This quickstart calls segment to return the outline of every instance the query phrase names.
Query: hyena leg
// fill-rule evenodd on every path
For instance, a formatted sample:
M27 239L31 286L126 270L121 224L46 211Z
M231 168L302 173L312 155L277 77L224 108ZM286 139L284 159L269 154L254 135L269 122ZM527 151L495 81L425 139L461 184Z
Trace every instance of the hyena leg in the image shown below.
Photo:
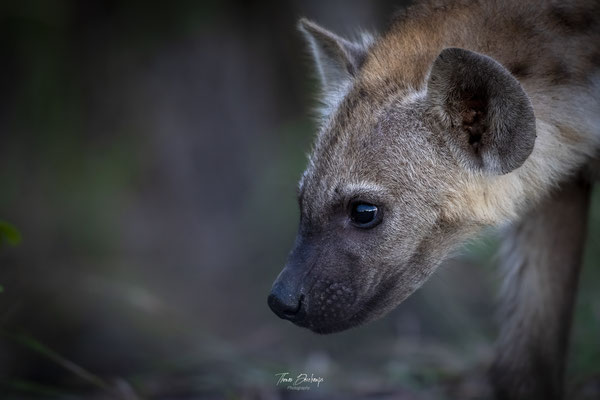
M588 184L574 180L556 190L541 204L532 209L524 218L510 227L501 248L502 266L506 275L501 294L501 329L497 349L497 356L491 371L491 377L497 399L524 400L553 400L562 398L564 365L573 308L585 236L590 189Z

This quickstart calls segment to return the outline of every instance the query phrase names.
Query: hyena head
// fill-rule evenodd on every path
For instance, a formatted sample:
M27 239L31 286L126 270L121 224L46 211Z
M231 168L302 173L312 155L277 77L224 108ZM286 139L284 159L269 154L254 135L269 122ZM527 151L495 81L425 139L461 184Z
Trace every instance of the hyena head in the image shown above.
M520 85L505 68L490 58L470 51L454 48L438 51L423 76L423 85L417 89L402 81L402 76L377 48L380 44L367 39L358 44L347 41L306 20L301 20L300 25L312 48L325 94L326 109L322 126L298 189L301 218L296 240L285 267L276 280L268 299L269 306L278 316L319 333L340 331L380 316L396 306L421 285L453 248L477 230L499 218L495 208L507 209L488 196L488 188L494 177L504 176L522 165L531 153L535 139L535 120L531 104Z

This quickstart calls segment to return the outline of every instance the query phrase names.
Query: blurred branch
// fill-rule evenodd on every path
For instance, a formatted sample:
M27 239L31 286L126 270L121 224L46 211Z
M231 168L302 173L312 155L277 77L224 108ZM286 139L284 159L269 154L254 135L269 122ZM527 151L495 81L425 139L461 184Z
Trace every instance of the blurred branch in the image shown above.
M88 383L102 390L108 394L118 399L125 400L138 400L140 399L134 392L131 386L122 379L118 379L115 386L110 385L103 379L87 370L81 366L66 358L29 335L23 334L13 334L2 332L2 335L23 346L36 353L41 354Z

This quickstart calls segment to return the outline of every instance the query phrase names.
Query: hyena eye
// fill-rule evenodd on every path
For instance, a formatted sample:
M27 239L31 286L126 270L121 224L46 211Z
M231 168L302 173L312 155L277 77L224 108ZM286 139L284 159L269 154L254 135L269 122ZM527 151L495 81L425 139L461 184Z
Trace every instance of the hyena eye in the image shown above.
M379 213L378 207L372 204L361 202L354 202L351 206L350 218L354 225L360 228L371 228L379 223L381 219Z

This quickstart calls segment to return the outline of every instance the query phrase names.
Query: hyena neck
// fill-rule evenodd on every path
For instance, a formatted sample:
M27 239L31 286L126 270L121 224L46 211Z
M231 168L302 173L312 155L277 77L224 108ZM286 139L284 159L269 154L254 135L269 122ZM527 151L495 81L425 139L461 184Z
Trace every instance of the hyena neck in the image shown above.
M535 147L527 161L518 169L505 175L491 176L465 173L460 180L464 189L460 194L460 198L448 197L448 201L457 206L443 208L451 213L446 218L477 221L486 225L498 225L515 220L546 196L550 190L579 172L593 159L600 146L600 138L597 132L600 125L596 125L596 130L589 135L581 136L576 142L564 138L571 131L565 125L538 117L536 122L537 136Z

